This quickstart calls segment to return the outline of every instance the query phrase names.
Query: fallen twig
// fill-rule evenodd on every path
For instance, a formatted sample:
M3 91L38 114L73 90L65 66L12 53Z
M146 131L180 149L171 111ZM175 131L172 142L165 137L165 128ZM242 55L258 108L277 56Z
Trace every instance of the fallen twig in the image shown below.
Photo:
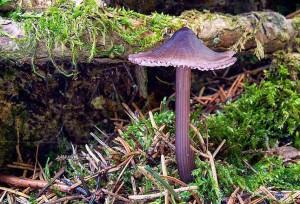
M21 178L13 176L10 176L0 175L0 182L5 183L16 186L29 187L37 189L41 189L48 185L48 182L43 180L37 180L25 178ZM61 184L52 184L54 185L49 188L53 189L54 188L58 190L59 191L68 193L71 190L69 186Z
M101 189L103 192L104 193L111 196L115 197L116 199L121 200L127 203L130 203L130 200L123 197L117 194L111 192L105 189Z
M158 198L162 196L165 196L165 192L162 192L158 193L143 195L129 195L128 198L132 200L146 200L151 199ZM176 189L173 190L177 193L187 191L193 190L197 190L199 188L196 186L191 186L187 187L184 187Z

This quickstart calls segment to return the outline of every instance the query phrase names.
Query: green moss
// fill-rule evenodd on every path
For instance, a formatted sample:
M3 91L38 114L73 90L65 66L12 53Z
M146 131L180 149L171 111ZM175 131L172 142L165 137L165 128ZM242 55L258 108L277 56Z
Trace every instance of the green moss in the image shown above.
M0 7L3 6L7 5L7 3L8 5L11 0L0 0Z
M78 74L77 63L82 54L88 52L90 56L86 56L90 62L95 57L101 57L105 56L112 57L123 54L129 48L133 46L134 50L128 50L131 52L140 51L145 49L151 47L159 41L164 39L164 35L168 34L170 30L175 30L179 29L181 25L179 20L167 15L155 13L149 16L143 15L130 10L110 8L99 8L94 0L84 0L80 5L76 5L71 1L66 1L62 0L42 14L22 14L18 12L13 13L12 17L16 20L22 20L27 34L27 39L24 41L29 44L26 50L32 58L33 71L43 78L45 74L39 72L35 69L34 62L34 57L37 47L41 42L46 44L49 59L56 68L58 72L67 76L73 76ZM65 52L71 53L72 57L71 68L66 70L58 65L53 57L53 52L60 52L63 57Z
M249 192L253 192L261 186L275 186L277 190L295 190L299 189L299 179L300 163L288 164L284 164L282 158L276 157L264 157L263 151L267 151L266 142L269 137L270 146L274 147L276 142L285 138L291 139L292 146L300 148L299 138L300 98L299 73L300 59L298 53L289 53L277 52L271 66L270 70L265 72L265 79L258 84L247 86L245 92L238 100L233 103L229 102L223 107L223 111L209 117L205 119L210 142L219 143L226 138L225 146L221 149L225 150L226 154L222 154L221 161L216 160L216 168L219 184L219 189L216 185L212 175L210 163L206 161L197 161L197 168L193 173L196 178L195 182L199 187L199 195L210 200L217 204L223 196L229 196L235 189L238 186L245 189ZM202 122L198 122L194 119L194 123L198 123L200 129L205 136L205 127ZM257 173L251 170L243 161L247 161Z
M244 168L239 168L230 164L218 161L215 163L217 171L219 185L218 189L213 178L209 162L197 160L197 169L192 172L195 177L195 184L199 186L198 193L201 197L214 202L212 203L220 203L221 198L224 196L228 196L238 187L245 189L248 192L253 192L261 186L274 186L278 190L298 190L299 188L300 177L298 176L300 172L300 162L291 164L287 167L284 165L282 159L273 157L269 157L263 159L253 166L256 171L256 173L244 166ZM202 173L207 171L207 174Z
M211 116L206 120L210 136L220 141L226 138L231 158L240 158L242 151L253 149L266 149L266 136L269 137L272 145L278 140L285 137L290 136L294 137L299 131L300 105L299 82L289 79L290 74L285 66L280 66L276 72L266 72L267 78L258 85L256 84L247 87L245 93L239 100L234 103L229 103L224 106L224 113L218 112L215 116Z

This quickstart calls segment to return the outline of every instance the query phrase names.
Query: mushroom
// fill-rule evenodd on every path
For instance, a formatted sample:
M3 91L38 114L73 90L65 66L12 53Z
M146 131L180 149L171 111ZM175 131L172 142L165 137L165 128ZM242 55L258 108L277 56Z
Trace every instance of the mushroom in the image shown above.
M172 66L176 67L176 105L175 109L176 119L176 133L175 141L177 166L181 180L187 183L193 181L192 171L195 167L194 153L190 146L189 132L190 116L190 97L191 75L191 69L198 69L202 71L221 69L230 66L235 63L237 59L232 56L236 53L233 51L228 51L220 53L213 51L202 43L193 32L193 31L186 27L179 30L164 44L152 51L135 54L131 54L127 57L131 62L139 65L152 67L159 66Z

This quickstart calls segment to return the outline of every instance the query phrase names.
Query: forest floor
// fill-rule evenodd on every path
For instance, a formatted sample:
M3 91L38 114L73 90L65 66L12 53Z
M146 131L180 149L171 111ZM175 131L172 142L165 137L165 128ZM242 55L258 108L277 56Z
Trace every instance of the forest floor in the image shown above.
M90 144L77 146L65 141L59 147L61 153L49 156L45 165L41 164L38 159L42 151L36 146L35 161L23 162L22 150L16 145L18 156L17 161L7 165L11 169L19 169L21 176L0 175L0 181L12 187L0 186L0 203L65 203L69 202L108 203L241 203L300 203L300 176L299 127L299 67L289 65L290 58L278 56L272 62L254 63L247 66L241 64L239 69L217 72L215 76L207 78L197 94L192 95L190 135L192 139L192 148L196 154L196 169L193 173L195 180L187 185L179 179L175 157L174 123L175 115L172 106L174 95L163 99L159 107L144 112L134 102L123 105L127 118L110 118L116 128L112 134L95 126L95 131L90 133L93 138ZM194 72L193 80L200 79Z

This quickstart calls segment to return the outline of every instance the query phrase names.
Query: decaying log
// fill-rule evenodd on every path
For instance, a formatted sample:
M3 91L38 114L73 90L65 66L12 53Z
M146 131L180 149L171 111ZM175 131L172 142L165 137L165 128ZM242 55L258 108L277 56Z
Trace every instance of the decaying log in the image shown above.
M204 13L196 11L187 11L177 18L174 17L174 23L181 19L183 25L191 28L197 35L201 39L212 49L219 50L233 49L239 52L246 51L253 51L259 58L263 58L265 53L272 53L287 46L291 39L298 35L298 31L294 28L292 19L286 19L278 13L274 12L255 12L234 16L222 14ZM32 52L26 48L27 44L18 40L26 38L26 34L21 24L8 19L0 18L0 22L2 33L0 40L0 59L10 59L23 62L31 62ZM37 63L44 63L49 60L46 46L44 39L39 39L34 58ZM59 42L56 47L51 50L53 58L58 59L67 60L72 58L71 50L66 46L62 47ZM125 50L125 54L120 58L126 58L127 54L132 53L135 48L112 32L108 34L109 41L118 44L124 44ZM79 62L87 62L91 52L83 50L79 52ZM111 43L103 45L101 39L96 39L97 45L105 50L110 49ZM95 61L103 59L103 57L95 55L94 58ZM160 41L157 46L161 43ZM99 38L101 37L99 33ZM148 34L143 34L144 36Z

